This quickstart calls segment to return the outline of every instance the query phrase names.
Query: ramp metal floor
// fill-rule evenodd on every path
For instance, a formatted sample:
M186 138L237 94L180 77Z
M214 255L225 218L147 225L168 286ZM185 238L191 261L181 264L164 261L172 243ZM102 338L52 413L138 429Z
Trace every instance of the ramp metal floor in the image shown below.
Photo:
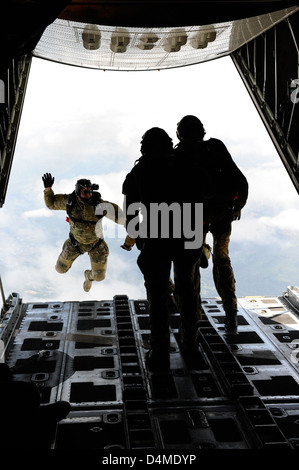
M116 295L113 299L78 302L52 302L24 304L15 293L14 300L1 325L1 338L7 344L6 363L14 369L14 380L35 383L40 393L42 406L64 399L72 405L68 417L59 422L45 446L54 449L257 449L280 448L296 449L299 445L299 379L298 370L299 322L297 310L286 295L279 297L254 297L238 299L238 333L228 335L224 328L225 316L220 299L203 299L204 314L200 326L200 356L194 369L188 368L180 351L178 336L180 317L174 305L170 319L171 329L171 368L168 374L152 374L146 369L145 354L148 348L149 332L148 304L146 300L133 300L124 295Z

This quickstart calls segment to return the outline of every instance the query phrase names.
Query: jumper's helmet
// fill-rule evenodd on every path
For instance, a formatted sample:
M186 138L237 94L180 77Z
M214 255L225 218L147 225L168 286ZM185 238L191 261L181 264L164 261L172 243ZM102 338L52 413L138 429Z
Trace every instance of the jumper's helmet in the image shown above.
M93 193L93 190L99 189L99 186L96 184L92 184L90 180L88 179L79 179L76 183L75 188L75 192L78 198L79 197L82 201L86 202L90 200ZM88 197L81 196L81 192L82 193Z
M154 156L163 154L164 155L170 155L173 151L173 146L172 139L168 136L167 132L162 129L157 127L154 127L145 132L146 133L142 136L141 145L141 155L150 155Z
M202 140L205 134L205 130L201 121L195 116L191 115L186 115L188 116L183 117L177 125L177 136L180 141L195 141Z

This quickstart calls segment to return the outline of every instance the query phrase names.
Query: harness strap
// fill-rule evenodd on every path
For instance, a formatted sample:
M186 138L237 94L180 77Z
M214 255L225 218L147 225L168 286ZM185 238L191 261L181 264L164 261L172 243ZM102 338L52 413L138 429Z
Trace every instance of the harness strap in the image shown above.
M77 219L69 215L68 218L74 222L76 222L86 224L94 225L98 222L96 221L88 221L81 219ZM102 219L102 215L100 218L99 216L99 221L101 217Z
M70 232L69 234L69 238L72 244L72 245L76 247L80 254L82 254L84 253L80 248L78 245L79 242L75 239L74 235ZM103 239L99 239L95 244L89 251L89 252L91 251L98 246L103 242Z
M80 254L84 254L83 253L79 247L78 244L77 240L75 238L71 232L69 234L69 238L71 242L72 245L76 247Z

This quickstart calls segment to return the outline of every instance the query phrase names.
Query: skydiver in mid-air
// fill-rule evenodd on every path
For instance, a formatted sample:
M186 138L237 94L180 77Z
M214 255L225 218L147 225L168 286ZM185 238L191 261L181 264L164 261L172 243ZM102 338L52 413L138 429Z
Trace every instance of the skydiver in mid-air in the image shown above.
M76 182L75 189L71 194L54 194L52 188L55 178L49 173L45 173L42 178L44 185L44 198L46 206L50 209L55 210L63 210L67 212L67 222L69 222L70 228L69 238L64 243L60 254L57 260L55 268L58 273L66 273L71 267L76 258L81 254L88 253L91 264L91 269L85 270L84 275L85 279L83 285L84 291L88 292L91 288L93 281L101 281L105 279L109 250L108 246L103 237L102 222L102 218L105 216L116 223L124 225L124 215L122 210L117 204L103 200L100 193L96 191L100 187L96 184L92 184L89 179L80 179Z

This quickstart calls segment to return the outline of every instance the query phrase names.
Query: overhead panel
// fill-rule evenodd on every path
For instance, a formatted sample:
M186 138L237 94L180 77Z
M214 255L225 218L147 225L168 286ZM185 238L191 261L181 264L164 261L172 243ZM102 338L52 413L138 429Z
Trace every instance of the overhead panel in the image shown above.
M184 66L201 63L227 55L263 33L296 11L297 7L290 7L282 10L248 18L210 24L196 25L196 17L194 21L195 25L189 25L177 27L156 27L148 28L121 26L111 26L58 19L48 26L34 50L33 56L65 64L89 68L108 70L139 71L163 69Z

